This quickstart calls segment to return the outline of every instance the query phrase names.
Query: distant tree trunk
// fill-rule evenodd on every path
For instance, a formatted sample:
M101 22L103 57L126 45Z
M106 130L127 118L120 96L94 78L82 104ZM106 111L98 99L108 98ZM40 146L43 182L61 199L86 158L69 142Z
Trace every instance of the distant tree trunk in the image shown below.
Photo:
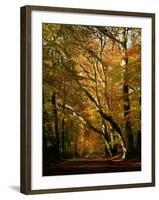
M63 80L63 100L62 98L63 103L61 104L63 104L62 111L62 117L61 132L61 139L62 147L61 145L63 153L65 150L65 98L66 94L65 81L65 77Z
M62 142L62 151L65 151L65 125L64 118L63 116L62 123L62 128L61 126L62 130L61 132Z
M74 137L74 157L77 157L78 155L78 136L75 132Z
M136 138L134 146L135 146L135 151L137 155L141 156L141 130L142 129L138 130L136 134ZM140 108L141 108L141 98L140 96L138 100L139 102ZM140 109L139 116L140 120L141 118L141 109Z
M136 145L136 153L141 156L141 131L139 131L137 132Z
M62 114L62 118L61 131L61 139L62 147L61 145L62 148L63 153L65 150L65 100L63 100Z
M47 160L48 159L47 148L47 142L45 134L43 132L43 160Z
M127 37L128 31L124 28L122 33L121 34L121 40L122 44L120 45L121 51L122 56L121 65L123 68L123 100L124 108L125 126L125 141L128 153L132 154L134 150L133 143L132 126L130 116L130 105L129 92L128 79L129 75L128 68L128 63L127 46Z
M53 128L56 138L56 144L57 152L58 156L57 154L58 157L60 153L60 142L59 137L58 122L58 115L57 111L56 98L56 94L54 91L52 95L52 99L53 113Z
M43 150L43 160L47 160L48 158L47 145L46 132L45 123L47 122L48 118L48 114L45 108L44 94L44 90L43 93L43 131L42 129L43 132L42 133L43 137L42 135L42 140L43 148L42 146Z

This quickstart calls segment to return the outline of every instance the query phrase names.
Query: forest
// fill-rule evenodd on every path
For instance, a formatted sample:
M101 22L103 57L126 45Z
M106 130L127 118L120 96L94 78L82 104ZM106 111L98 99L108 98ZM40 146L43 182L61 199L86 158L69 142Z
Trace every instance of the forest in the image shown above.
M141 28L121 27L92 26L42 23L42 45L43 59L42 57L43 75L43 175L58 175L67 174L90 173L111 172L134 171L141 170L141 67Z

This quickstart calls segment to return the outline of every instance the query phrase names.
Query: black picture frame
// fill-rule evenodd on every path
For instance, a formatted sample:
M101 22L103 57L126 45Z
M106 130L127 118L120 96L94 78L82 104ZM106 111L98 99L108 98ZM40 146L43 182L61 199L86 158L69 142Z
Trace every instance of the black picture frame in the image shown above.
M119 11L97 10L86 9L64 8L53 7L39 6L25 6L21 8L21 157L21 176L20 191L25 194L32 194L53 193L66 192L87 191L113 189L127 188L146 187L155 186L155 14L151 13L127 12ZM31 13L36 10L37 11L46 11L51 12L53 11L57 12L70 13L79 13L83 14L85 13L89 14L106 15L122 16L139 17L143 18L144 17L152 19L152 31L151 29L152 37L152 65L151 63L152 71L152 86L151 84L152 92L152 106L151 104L152 112L152 131L151 135L152 139L152 158L151 169L152 167L151 176L151 182L147 183L124 184L120 185L106 185L83 187L67 188L49 189L33 190L31 186L31 172L32 174L31 165L31 137L32 131L31 133L32 120L31 111L32 107L31 102L31 94L32 96L31 87L31 75L32 77L31 68L33 67L31 64L31 29Z

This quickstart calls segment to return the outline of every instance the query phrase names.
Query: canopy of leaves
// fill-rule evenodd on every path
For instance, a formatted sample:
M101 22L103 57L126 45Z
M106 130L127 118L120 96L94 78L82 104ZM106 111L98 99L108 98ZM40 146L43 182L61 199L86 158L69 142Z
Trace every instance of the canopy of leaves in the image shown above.
M43 133L47 140L47 145L56 145L57 141L54 124L55 120L55 115L53 111L55 105L57 111L56 122L58 125L59 145L61 156L68 157L102 157L108 154L105 150L105 138L112 149L116 147L114 151L122 151L117 148L120 142L115 132L111 119L120 127L123 138L126 138L125 129L124 103L123 98L123 74L125 69L122 64L123 58L122 48L125 47L125 54L128 60L126 68L127 72L125 76L128 87L128 94L130 102L129 117L131 120L133 139L134 146L137 148L137 136L141 131L141 29L133 28L84 26L74 25L52 24L43 23L43 31ZM51 99L54 93L56 99L56 103L54 106ZM100 113L103 113L110 118L108 120ZM125 44L122 39L124 33Z

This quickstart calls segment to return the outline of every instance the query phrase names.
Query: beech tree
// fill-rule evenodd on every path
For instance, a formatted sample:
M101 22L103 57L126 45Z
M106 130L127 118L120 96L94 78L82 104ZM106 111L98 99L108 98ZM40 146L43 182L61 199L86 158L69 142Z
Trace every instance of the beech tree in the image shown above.
M141 32L140 29L128 28L106 27L67 25L43 24L43 124L43 133L47 144L51 141L52 145L56 146L58 157L63 156L70 153L70 156L83 156L85 151L86 138L88 139L88 134L91 139L89 144L93 150L91 142L98 146L94 151L97 155L100 151L102 156L111 157L115 154L121 154L121 159L125 159L127 152L133 154L136 148L140 148L138 134L140 137L140 113L141 99L140 90L141 88L140 83L141 79L140 74L141 63L140 48L141 44L140 37Z

